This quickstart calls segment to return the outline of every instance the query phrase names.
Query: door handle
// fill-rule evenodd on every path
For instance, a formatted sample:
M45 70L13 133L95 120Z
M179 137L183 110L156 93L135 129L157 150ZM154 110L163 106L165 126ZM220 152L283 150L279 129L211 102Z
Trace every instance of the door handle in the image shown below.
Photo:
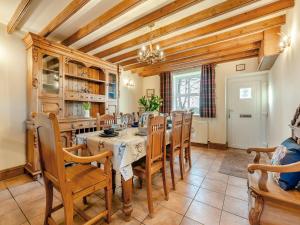
M240 114L240 118L252 118L252 115L250 114Z

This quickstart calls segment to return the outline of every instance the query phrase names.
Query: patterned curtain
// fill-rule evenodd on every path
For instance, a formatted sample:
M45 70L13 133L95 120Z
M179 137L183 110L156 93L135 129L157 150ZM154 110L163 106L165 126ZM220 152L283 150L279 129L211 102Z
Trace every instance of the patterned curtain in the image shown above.
M200 109L199 111L200 117L209 118L215 118L216 116L215 94L215 66L214 64L210 64L208 65L202 65L201 75L200 84Z
M162 106L161 107L160 112L165 113L170 113L172 110L172 79L171 72L164 72L160 74L160 95L163 100Z

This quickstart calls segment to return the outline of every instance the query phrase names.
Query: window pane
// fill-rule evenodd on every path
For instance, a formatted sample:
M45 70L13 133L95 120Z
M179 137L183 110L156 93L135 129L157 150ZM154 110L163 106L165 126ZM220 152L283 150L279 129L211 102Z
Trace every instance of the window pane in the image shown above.
M191 78L190 81L190 86L191 94L199 94L200 92L200 78Z
M251 90L252 92L251 88L240 88L240 99L251 99L252 97L252 95Z
M199 112L199 104L200 96L191 96L190 99L190 107L188 107L194 111Z
M188 87L187 83L188 84L186 79L180 79L178 82L178 86L177 90L178 89L180 94L187 94L188 92Z

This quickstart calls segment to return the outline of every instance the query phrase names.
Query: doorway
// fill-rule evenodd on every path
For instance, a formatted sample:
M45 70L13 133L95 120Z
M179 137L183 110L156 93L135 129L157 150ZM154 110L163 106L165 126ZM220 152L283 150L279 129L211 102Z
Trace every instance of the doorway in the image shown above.
M228 146L234 148L246 149L250 147L263 147L267 146L267 137L266 133L267 127L267 119L268 99L267 95L268 89L268 73L254 73L256 74L251 74L232 77L233 78L228 78L227 83L227 133Z

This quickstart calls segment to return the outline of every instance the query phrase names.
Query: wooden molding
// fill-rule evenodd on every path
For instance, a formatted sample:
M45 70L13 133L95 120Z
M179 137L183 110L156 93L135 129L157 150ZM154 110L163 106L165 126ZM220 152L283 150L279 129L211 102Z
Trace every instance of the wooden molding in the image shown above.
M32 0L21 0L21 1L18 6L10 20L7 26L7 31L9 34L13 33L22 20L28 9Z
M191 5L199 2L201 0L176 0L174 1L169 4L150 13L145 16L134 21L98 39L81 48L80 50L84 52L87 52L92 50L102 45L117 39L146 25L147 25L164 17L172 14Z
M155 66L142 63L135 64L124 67L125 72L127 70L137 69L142 67L146 68L157 67L157 65L176 60L187 58L194 56L198 56L206 54L208 54L222 50L229 49L236 49L244 45L251 44L263 40L263 33L261 32L262 33L258 33L243 37L223 42L218 43L216 44L190 50L171 55L167 55L165 61L160 63L156 63Z
M224 49L214 52L207 54L202 55L198 55L182 59L180 59L169 62L162 63L158 65L157 64L132 70L132 72L137 73L141 73L149 71L153 71L160 70L164 68L170 68L175 65L178 64L188 63L207 60L221 57L238 53L240 53L252 50L258 50L260 47L260 42L255 42L257 43L252 43L250 44L237 46L234 48L230 48Z
M22 166L18 166L11 168L3 170L0 171L0 181L3 180L11 178L19 175L24 174L24 165L20 165Z
M117 52L134 46L148 41L152 38L153 39L163 36L183 28L196 24L223 14L231 11L235 9L240 8L247 4L254 2L258 0L229 0L224 2L206 9L200 11L194 14L162 27L137 37L118 45L100 52L94 55L100 58L110 55ZM84 48L80 50L85 50Z
M239 53L238 53L231 55L223 56L218 58L214 58L206 60L202 60L193 62L178 64L171 65L167 67L163 67L159 69L139 73L140 76L153 76L165 71L174 71L182 69L198 67L205 64L212 64L212 63L216 64L228 62L238 60L256 57L258 57L258 50L253 50L245 52Z
M227 150L228 148L228 147L227 143L223 144L219 143L215 143L209 142L207 144L197 143L192 142L191 145L192 146L196 147L209 148L223 150Z
M249 25L229 31L216 35L186 43L169 48L165 49L164 50L166 57L170 56L170 55L186 51L190 49L194 49L196 45L198 47L209 45L228 40L258 32L283 25L286 21L286 16L280 16ZM119 63L121 66L126 66L132 64L137 63L136 57ZM124 59L122 55L128 54L126 53L107 60L114 63ZM133 56L137 56L136 51L132 51Z
M54 19L38 34L41 36L42 36L46 37L57 28L67 20L74 14L90 1L91 0L72 0Z
M275 2L259 8L225 19L199 28L161 41L153 44L159 44L162 48L166 48L171 45L180 43L181 42L190 40L194 38L200 37L206 35L225 29L230 28L243 23L248 22L279 11L292 7L294 4L294 0L281 0L276 2ZM125 53L122 57L126 56L127 57L133 57L137 55L137 51L136 50L129 53ZM119 61L123 58L117 56L117 57L107 60L111 62L115 62L115 60Z
M78 30L63 41L61 43L68 46L83 38L106 24L116 18L120 16L126 12L133 7L137 5L143 1L144 0L123 0L118 4L107 11L101 15Z

